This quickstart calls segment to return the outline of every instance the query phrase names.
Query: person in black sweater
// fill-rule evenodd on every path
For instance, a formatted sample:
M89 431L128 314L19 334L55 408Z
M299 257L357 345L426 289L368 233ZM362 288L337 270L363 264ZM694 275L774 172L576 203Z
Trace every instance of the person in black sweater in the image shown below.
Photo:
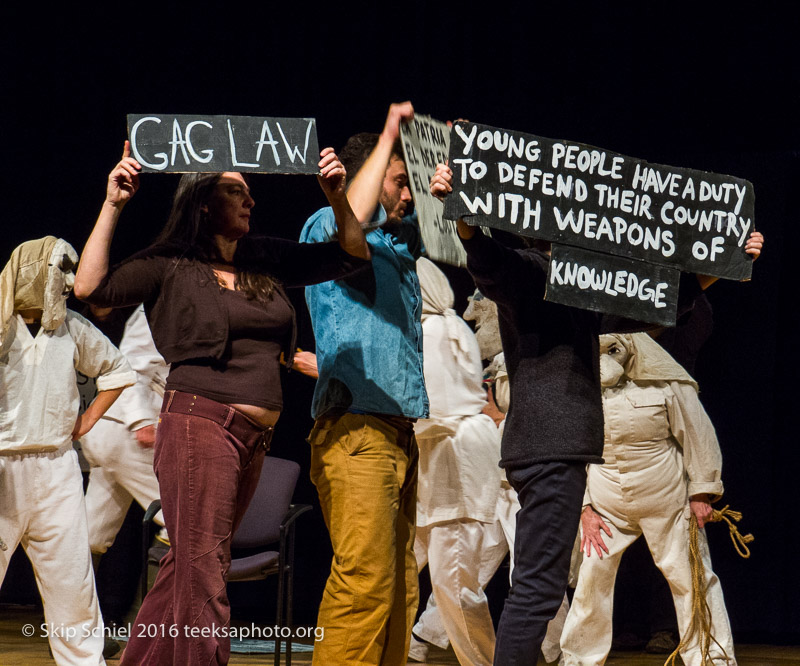
M544 300L549 253L539 249L510 250L459 219L458 233L467 254L467 267L480 291L497 303L501 336L510 383L511 399L502 442L500 464L519 497L521 508L518 513L512 586L498 628L494 662L499 665L536 664L548 621L556 614L566 589L572 548L578 528L586 479L586 463L602 463L603 417L599 373L598 334L641 330L648 325ZM678 313L687 312L701 291L715 281L713 277L682 275ZM452 191L452 170L440 164L431 182L431 193L442 198ZM746 251L757 258L764 238L755 232L747 242Z

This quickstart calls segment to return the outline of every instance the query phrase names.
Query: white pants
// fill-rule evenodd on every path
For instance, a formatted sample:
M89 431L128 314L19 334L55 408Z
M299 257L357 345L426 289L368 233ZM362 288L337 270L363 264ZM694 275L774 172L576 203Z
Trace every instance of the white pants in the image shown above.
M511 576L514 566L514 548L516 528L516 515L520 508L517 494L507 481L502 481L498 500L496 520L503 532L507 545L510 559L509 568L509 584L511 581Z
M503 514L493 525L471 520L456 521L425 527L417 527L415 548L418 570L429 564L433 592L413 631L416 636L444 650L451 641L455 653L461 664L493 664L495 633L484 590L509 551L513 554L513 540L516 510L510 510L515 505L519 508L515 492L509 488L499 504ZM559 640L567 614L568 603L566 595L557 615L550 623L542 647L542 654L548 662L554 661L560 653Z
M639 478L635 475L623 475L598 465L590 465L588 482L593 506L610 528L613 537L602 536L610 552L599 559L596 553L584 558L581 566L576 590L560 642L566 666L591 666L604 663L609 652L612 638L613 590L617 571L622 554L635 539L644 534L655 562L667 579L673 596L680 634L684 636L690 623L692 604L692 587L689 557L689 509L687 485L683 478L682 462L676 450L666 450ZM730 627L719 580L712 570L705 530L699 530L698 542L705 571L705 581L712 622L712 634L725 651L731 666L736 664ZM700 666L702 659L696 638L680 654L686 666ZM716 663L725 663L721 649L712 642L711 656Z
M118 421L102 418L82 440L83 452L91 466L89 481L86 493L86 506L90 545L92 553L104 553L112 544L124 520L132 500L136 500L145 510L154 499L160 498L158 482L153 469L153 449L145 449L139 446L134 434ZM163 517L160 511L154 520L163 527Z
M426 608L412 631L416 636L445 649L450 641L460 664L481 665L492 665L495 640L495 633L484 589L509 550L499 523L489 524L467 519L416 528L415 552L418 568L429 565L433 591Z
M87 535L87 526L81 475L76 452L68 445L56 452L10 456L0 456L0 534L9 548L0 552L0 581L4 578L10 559L18 544L22 544L32 564L43 603L50 644L56 664L95 666L106 663L102 657L103 629L96 592ZM38 626L35 633L42 633Z

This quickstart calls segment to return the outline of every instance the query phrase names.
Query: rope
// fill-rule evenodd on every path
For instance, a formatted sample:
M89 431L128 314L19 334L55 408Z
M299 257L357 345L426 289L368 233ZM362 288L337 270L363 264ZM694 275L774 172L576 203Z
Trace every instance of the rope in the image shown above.
M742 535L733 521L737 522L741 520L742 516L741 512L734 511L729 509L729 504L719 511L714 510L711 522L719 522L724 520L728 524L730 536L737 553L743 558L747 560L750 556L750 551L746 544L754 541L754 536L751 534Z
M717 645L721 651L726 663L730 663L731 659L723 648L711 633L711 612L707 602L707 586L705 582L705 569L702 559L698 539L699 530L696 516L692 514L690 520L690 550L689 554L692 583L692 608L690 625L678 646L665 662L665 666L675 666L675 661L681 650L690 644L695 635L700 634L699 640L702 666L713 666L713 660L710 655L712 643ZM746 559L750 557L750 552L746 544L754 540L753 534L741 535L733 521L738 522L743 517L740 512L732 511L727 504L723 509L713 511L712 516L708 522L727 522L734 547L739 555Z

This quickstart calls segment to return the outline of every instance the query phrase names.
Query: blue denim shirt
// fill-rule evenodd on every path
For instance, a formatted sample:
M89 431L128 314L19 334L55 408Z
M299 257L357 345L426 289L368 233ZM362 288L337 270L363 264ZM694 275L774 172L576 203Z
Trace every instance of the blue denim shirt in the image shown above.
M415 263L422 246L416 214L403 219L402 224L390 232L377 227L366 234L372 255L371 266L349 277L307 287L305 293L314 328L319 375L312 404L312 417L317 418L334 409L422 418L428 417L429 405L423 377L421 311L421 298ZM336 237L335 219L331 207L318 210L306 223L300 237L300 242L324 242ZM379 207L377 223L385 219L385 212Z

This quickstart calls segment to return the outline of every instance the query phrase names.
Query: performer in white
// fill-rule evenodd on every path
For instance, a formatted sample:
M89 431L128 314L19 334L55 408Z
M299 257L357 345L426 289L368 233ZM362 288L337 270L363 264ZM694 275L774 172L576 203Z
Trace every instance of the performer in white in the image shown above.
M484 381L488 386L488 403L483 412L491 417L497 426L501 441L505 423L505 416L509 408L510 394L509 382L499 330L497 307L493 301L485 297L477 289L469 299L469 304L464 313L464 320L475 322L477 340L482 361L490 361L483 374ZM516 522L516 514L520 507L516 492L512 489L501 469L500 476L500 490L496 510L496 517L505 537L510 557L509 581L514 564L514 546ZM547 661L551 660L544 654Z
M574 598L560 642L566 666L604 664L612 641L613 588L621 556L631 543L644 533L654 561L670 583L682 638L686 633L692 614L692 584L689 560L689 517L694 514L701 529L713 513L710 504L722 495L721 455L715 431L697 396L697 384L679 364L645 333L629 335L604 335L600 337L601 367L605 429L604 465L589 465L583 513L581 519L583 559ZM715 663L735 664L732 637L719 580L712 570L705 531L700 529L698 537L712 622L712 656ZM697 636L680 652L685 664L695 666L702 664Z
M121 397L82 440L83 453L91 465L86 501L90 545L93 556L102 555L112 545L133 499L146 509L159 496L158 482L153 469L153 447L157 422L163 396L168 367L154 345L143 307L139 305L128 318L119 348L137 374L137 383L124 391ZM160 511L154 520L163 528L163 518Z
M66 299L74 280L73 270L78 258L73 248L62 239L47 237L19 245L0 275L0 535L8 548L0 551L0 582L17 545L21 543L32 563L43 602L51 650L57 664L103 665L103 630L92 572L81 474L72 441L88 432L125 387L135 383L135 373L110 341L80 315L66 309ZM97 378L98 396L81 416L75 371Z
M432 262L422 258L416 263L423 301L422 314L425 383L430 402L430 418L418 421L415 428L419 449L419 471L415 552L419 569L429 564L433 593L413 632L417 637L445 649L450 641L461 664L487 665L493 662L495 635L484 589L507 552L506 540L495 517L500 487L500 438L495 422L481 412L487 403L482 383L482 367L477 340L469 327L452 309L454 296L446 277ZM411 659L425 660L425 645L412 639Z

